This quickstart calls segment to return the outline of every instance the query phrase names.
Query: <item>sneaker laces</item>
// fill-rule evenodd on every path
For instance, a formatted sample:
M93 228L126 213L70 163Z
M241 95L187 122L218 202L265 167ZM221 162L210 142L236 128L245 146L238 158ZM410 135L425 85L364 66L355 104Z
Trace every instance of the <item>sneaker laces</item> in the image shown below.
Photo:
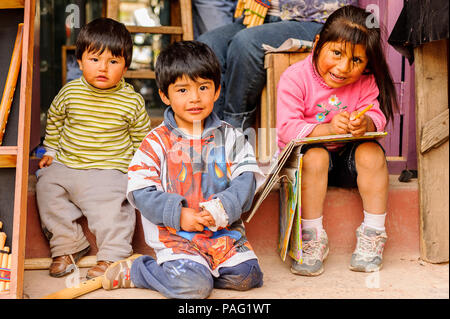
M304 257L313 258L318 258L320 253L320 240L309 240L311 241L304 242L304 244L302 248L304 255Z
M381 240L382 236L381 235L373 236L369 236L365 234L362 232L360 232L359 237L357 251L362 255L370 257L377 256L379 251L378 246L379 241L381 244Z

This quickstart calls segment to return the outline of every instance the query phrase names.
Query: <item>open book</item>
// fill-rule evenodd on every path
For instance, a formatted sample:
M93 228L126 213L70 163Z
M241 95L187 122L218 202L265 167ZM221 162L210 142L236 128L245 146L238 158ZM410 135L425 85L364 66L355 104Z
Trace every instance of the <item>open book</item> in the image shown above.
M298 145L306 144L332 142L345 142L354 140L371 139L375 139L383 137L387 135L387 132L369 132L360 137L355 137L351 134L333 135L314 137L308 137L299 139L295 139L288 143L278 156L276 161L274 162L269 171L264 182L258 189L256 194L248 217L245 222L249 222L254 215L261 204L270 192L274 185L278 182L280 171L283 167L293 151Z

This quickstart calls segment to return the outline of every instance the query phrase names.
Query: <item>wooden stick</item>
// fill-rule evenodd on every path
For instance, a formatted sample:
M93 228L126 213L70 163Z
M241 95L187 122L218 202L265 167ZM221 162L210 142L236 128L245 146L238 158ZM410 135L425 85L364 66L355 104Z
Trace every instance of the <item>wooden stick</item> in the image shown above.
M264 7L263 10L262 15L264 18L261 18L261 22L260 20L259 25L262 25L264 22L265 17L266 17L268 11L268 7Z
M2 253L0 268L7 268L8 262L8 254L10 250L10 248L9 247L5 247L4 246L3 251L6 251L6 253ZM0 281L0 292L4 291L5 289L6 282L2 281Z
M257 18L257 14L256 16L253 12L250 16L249 22L248 23L247 28L249 28L253 26L254 26L255 20Z
M49 269L50 266L52 262L52 258L28 258L30 259L25 259L24 268L26 270L42 270ZM96 265L97 261L97 257L95 256L83 256L76 264L79 268L83 268L92 267Z
M9 259L11 258L11 254L7 254L9 253L9 247L4 247L6 240L7 236L5 232L0 232L0 251L4 251L0 253L0 268L5 268L10 269L11 267L9 264ZM9 283L4 282L0 280L0 292L4 291L8 287L9 290ZM1 221L0 224L0 229L1 229L3 225Z
M244 0L239 0L236 6L235 12L234 14L234 18L238 18L243 15L244 6L246 1Z
M7 269L10 269L11 271L12 261L12 254L8 254ZM3 290L8 291L10 290L10 282L6 282L5 285L5 289Z
M79 286L75 287L66 288L51 294L42 297L42 299L72 299L85 294L96 290L102 287L102 280L103 276L99 276L89 280L82 282Z
M256 1L252 0L251 2L250 9L250 17L248 21L248 26L246 27L252 27L254 22L255 17L256 19L256 14L258 5Z
M261 25L264 23L264 20L268 10L268 7L265 6L260 4L255 1L254 0L254 4L255 4L252 10L254 10L254 13L252 13L252 18L247 26L248 28L256 26Z
M0 250L3 250L6 240L7 236L6 233L2 232L0 232Z
M100 288L102 288L102 283L103 275L86 281L82 283L76 287L66 288L51 294L45 296L40 299L72 299L85 294L91 292ZM134 254L126 259L135 259L142 254Z
M244 18L243 23L244 25L248 25L250 17L250 11L249 11L254 0L246 0L244 6Z
M22 43L23 27L23 23L19 24L10 65L6 80L2 98L0 105L0 145L2 144L3 138L5 131L16 86L19 72L21 64L22 52Z
M259 14L258 10L254 12L257 12L253 14L253 17L249 25L248 26L249 28L252 27L259 25L258 24L257 20L258 22L260 18L258 15Z

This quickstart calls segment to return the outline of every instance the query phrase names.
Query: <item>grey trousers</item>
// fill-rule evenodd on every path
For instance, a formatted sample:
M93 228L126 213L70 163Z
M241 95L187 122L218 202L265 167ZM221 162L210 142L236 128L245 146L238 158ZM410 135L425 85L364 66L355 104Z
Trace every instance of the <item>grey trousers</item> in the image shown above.
M37 174L36 197L43 231L49 240L52 258L63 255L75 253L89 246L88 242L79 224L75 221L84 215L87 220L89 229L95 236L98 249L97 260L116 261L127 257L132 254L131 242L135 227L136 212L126 198L126 192L128 180L127 175L117 170L105 169L71 169L62 164L53 162L50 166L39 170Z

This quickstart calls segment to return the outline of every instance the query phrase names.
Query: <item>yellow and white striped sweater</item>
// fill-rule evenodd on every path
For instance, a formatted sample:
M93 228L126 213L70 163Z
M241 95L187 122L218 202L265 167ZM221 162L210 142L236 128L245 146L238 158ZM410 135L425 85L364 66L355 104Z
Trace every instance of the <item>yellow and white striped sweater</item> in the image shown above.
M55 160L71 168L82 169L118 169L126 174L129 163L144 137L150 130L150 119L146 111L143 97L139 93L135 92L133 87L122 79L116 87L105 90L97 89L90 84L82 77L66 84L54 99L48 111L46 133L44 144L47 150L47 155L53 156Z

